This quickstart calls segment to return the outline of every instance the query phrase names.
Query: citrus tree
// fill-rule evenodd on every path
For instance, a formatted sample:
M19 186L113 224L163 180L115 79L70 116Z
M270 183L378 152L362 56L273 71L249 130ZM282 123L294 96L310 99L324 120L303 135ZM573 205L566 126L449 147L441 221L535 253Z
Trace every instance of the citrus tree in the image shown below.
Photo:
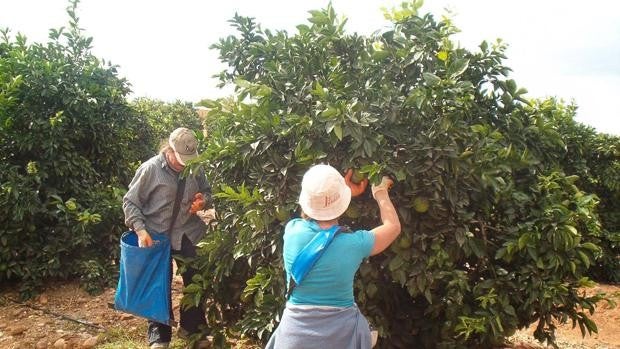
M141 97L131 101L130 106L135 113L146 119L149 127L146 129L150 132L142 138L151 142L150 147L155 150L157 150L161 142L167 140L171 131L179 127L186 127L193 130L200 130L203 128L201 120L191 102L185 102L178 100L174 102L168 102Z
M114 262L118 254L118 239L122 230L121 198L133 172L134 162L145 157L146 149L134 130L145 129L146 124L127 107L128 82L118 76L116 67L93 56L90 51L92 39L82 35L75 12L77 4L74 0L67 10L70 18L68 28L51 29L48 43L29 43L23 35L11 36L8 30L3 30L0 45L0 284L12 280L20 281L23 296L32 295L34 288L50 278L82 277L88 290L94 291L114 282L117 268Z
M579 176L577 183L579 187L591 193L595 193L600 201L597 211L601 221L601 232L597 242L602 249L602 253L589 273L598 281L620 283L620 141L620 137L611 135L598 133L590 127L575 122L573 118L575 114L575 106L565 106L552 100L543 105L549 114L560 120L559 129L568 150L560 161L566 173Z
M457 30L447 19L437 21L430 15L418 15L418 0L386 13L393 25L369 37L347 33L332 7L311 13L308 23L299 25L296 32L262 30L251 18L236 16L230 21L239 33L220 40L215 46L228 68L219 75L223 84L236 84L235 98L202 102L210 107L208 147L201 156L214 187L219 220L202 243L195 266L202 271L185 291L184 305L205 303L218 345L224 345L225 329L235 329L265 340L277 324L285 302L281 253L283 225L299 213L297 202L302 174L313 164L328 163L340 169L354 168L375 182L384 174L392 175L396 183L390 192L404 228L401 236L387 251L364 262L355 283L356 299L363 312L380 332L380 348L438 348L491 347L524 326L537 323L536 338L554 343L554 321L573 321L586 333L597 329L588 316L599 296L588 297L579 289L592 283L585 274L601 250L594 242L601 230L595 212L598 199L577 187L578 177L565 175L559 163L566 151L557 120L544 108L524 98L526 91L509 78L510 69L503 64L505 45L483 42L475 52L458 47L449 37ZM380 224L376 205L368 192L353 201L341 222L355 228L372 228Z

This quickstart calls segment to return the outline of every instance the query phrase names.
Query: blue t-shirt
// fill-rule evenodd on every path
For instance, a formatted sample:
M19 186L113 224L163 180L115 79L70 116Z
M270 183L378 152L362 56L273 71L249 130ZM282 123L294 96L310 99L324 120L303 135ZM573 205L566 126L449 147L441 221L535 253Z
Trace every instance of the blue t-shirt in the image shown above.
M296 286L289 300L292 304L321 305L326 306L346 307L354 305L353 285L354 277L363 259L370 255L375 239L373 232L363 230L359 230L354 232L338 233L334 239L300 284ZM294 260L306 244L314 237L317 232L322 230L314 220L294 219L286 224L284 236L284 264L288 281L291 277L290 272Z

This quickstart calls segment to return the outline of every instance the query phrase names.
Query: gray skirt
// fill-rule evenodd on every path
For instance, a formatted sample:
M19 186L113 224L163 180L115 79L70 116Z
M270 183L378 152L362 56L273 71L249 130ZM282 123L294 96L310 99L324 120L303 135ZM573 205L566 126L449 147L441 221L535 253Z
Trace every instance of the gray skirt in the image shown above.
M369 324L356 305L344 308L297 305L287 304L279 325L267 344L266 349L371 349L371 337Z

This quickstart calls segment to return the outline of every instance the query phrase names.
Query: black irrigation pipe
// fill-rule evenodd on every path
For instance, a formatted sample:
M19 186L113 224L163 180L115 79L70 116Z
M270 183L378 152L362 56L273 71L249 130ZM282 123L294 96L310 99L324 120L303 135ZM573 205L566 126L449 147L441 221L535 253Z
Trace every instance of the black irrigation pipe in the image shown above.
M66 320L78 323L87 326L106 331L106 328L88 321L76 318L71 317L66 315L54 312L47 309L36 306L23 303L8 297L1 297L19 305L43 312L50 315Z

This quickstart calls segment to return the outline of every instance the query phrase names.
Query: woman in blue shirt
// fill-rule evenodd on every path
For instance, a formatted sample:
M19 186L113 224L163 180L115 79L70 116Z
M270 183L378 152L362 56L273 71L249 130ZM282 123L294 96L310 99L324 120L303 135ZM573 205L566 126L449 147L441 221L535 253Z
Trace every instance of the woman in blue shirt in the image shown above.
M270 349L307 349L318 348L366 349L372 346L369 324L354 302L353 287L354 276L364 258L381 253L396 239L401 229L399 219L387 191L392 184L390 177L383 177L381 184L372 186L372 194L378 205L382 224L371 230L348 231L336 235L333 240L299 285L295 285L291 292L279 325L266 347ZM291 220L285 227L284 240L284 265L289 281L293 263L299 253L318 232L324 231L338 225L338 219L347 209L351 200L351 191L342 175L330 165L316 165L309 169L303 177L299 203L305 217Z

